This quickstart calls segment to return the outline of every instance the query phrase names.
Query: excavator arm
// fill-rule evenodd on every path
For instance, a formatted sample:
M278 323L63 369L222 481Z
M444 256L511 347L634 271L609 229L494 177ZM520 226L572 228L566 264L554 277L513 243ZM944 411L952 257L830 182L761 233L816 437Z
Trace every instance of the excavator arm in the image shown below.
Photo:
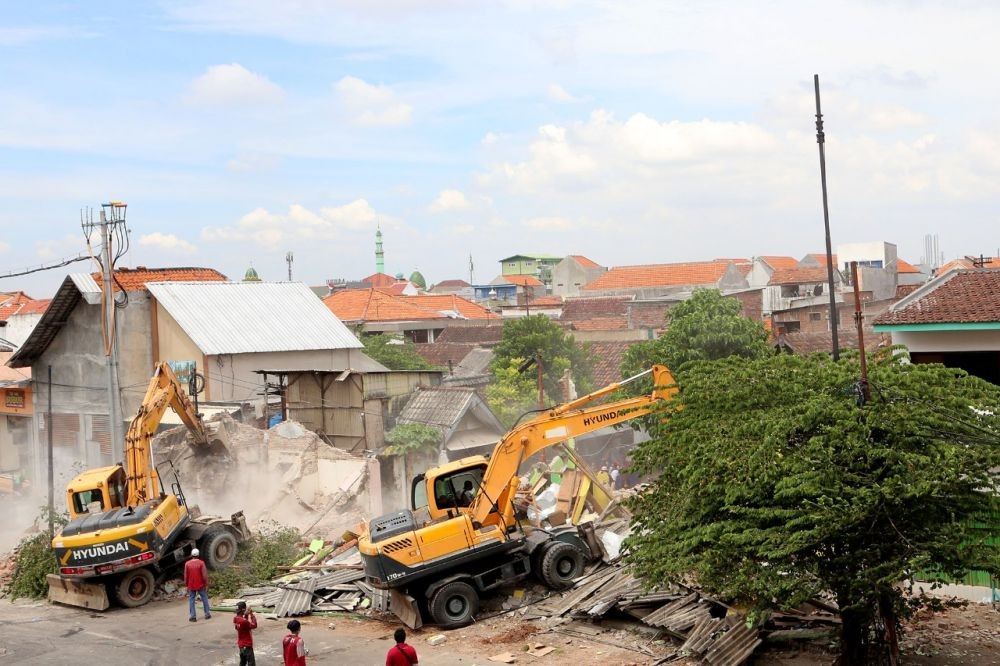
M670 399L677 391L674 379L665 366L656 365L648 370L547 411L512 429L495 447L482 480L482 487L473 502L470 516L474 524L483 524L494 509L504 511L504 493L510 494L510 485L522 462L539 451L577 436L648 414L658 405ZM654 390L649 394L596 405L589 404L649 374L653 375Z
M141 405L136 415L132 420L125 438L127 502L128 506L138 506L161 494L160 482L152 459L151 441L167 408L171 406L193 435L197 445L207 445L208 435L202 420L174 374L167 363L161 362L156 367Z

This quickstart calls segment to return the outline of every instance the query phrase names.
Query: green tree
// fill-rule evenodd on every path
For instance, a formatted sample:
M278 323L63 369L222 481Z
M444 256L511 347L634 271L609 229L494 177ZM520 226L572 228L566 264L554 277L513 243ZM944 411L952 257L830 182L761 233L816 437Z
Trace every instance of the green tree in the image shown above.
M495 378L510 368L511 359L534 359L540 353L542 360L544 389L549 403L562 402L563 394L560 381L567 368L570 372L579 394L592 390L592 359L589 350L578 344L573 337L544 315L532 315L507 321L504 325L501 340L495 349L491 370ZM537 376L532 368L532 376Z
M632 345L623 356L622 373L626 377L646 369L655 363L663 363L676 374L686 362L697 360L712 360L734 356L758 358L772 352L767 342L768 334L762 323L740 315L741 305L737 299L723 296L720 291L712 289L697 289L691 298L673 307L667 314L668 329L657 339Z
M525 360L521 358L508 359L506 366L493 368L493 381L485 390L488 405L501 423L507 428L511 428L521 415L537 406L537 383L535 374L520 372L519 368Z
M361 340L364 345L364 353L391 370L428 370L436 368L417 353L414 343L408 340L383 334L361 336Z
M904 364L888 356L873 361L869 371L874 399L862 406L858 388L859 364L856 355L837 361L818 353L808 358L786 355L692 363L679 377L680 392L670 418L650 425L652 440L640 445L632 457L639 471L661 473L650 491L633 499L634 527L629 556L639 574L650 581L693 577L710 593L755 608L759 614L775 608L789 608L822 591L833 591L842 615L841 664L881 663L897 651L898 620L907 610L899 583L918 570L953 577L973 568L1000 573L1000 553L984 542L1000 535L1000 525L980 520L997 504L998 476L990 470L1000 464L1000 388L941 365Z

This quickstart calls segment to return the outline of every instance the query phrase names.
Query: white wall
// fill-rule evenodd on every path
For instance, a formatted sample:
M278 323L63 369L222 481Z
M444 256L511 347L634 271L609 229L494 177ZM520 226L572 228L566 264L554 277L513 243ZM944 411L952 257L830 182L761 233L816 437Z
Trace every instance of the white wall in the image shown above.
M6 326L2 330L2 337L12 343L20 347L28 337L42 317L41 313L34 314L14 315L8 318Z
M847 265L852 261L862 262L867 261L883 261L883 268L896 261L897 255L895 244L882 241L874 242L852 243L840 244L836 248L837 261L841 267Z
M263 378L253 371L260 370L313 370L328 371L343 370L355 367L366 367L371 364L360 358L363 349L351 350L328 350L273 352L210 356L206 359L207 367L202 370L208 375L208 399L218 401L246 401L262 399L259 393L263 386Z
M893 344L903 344L912 352L927 352L996 351L1000 350L1000 330L971 330L969 331L892 331L891 335Z

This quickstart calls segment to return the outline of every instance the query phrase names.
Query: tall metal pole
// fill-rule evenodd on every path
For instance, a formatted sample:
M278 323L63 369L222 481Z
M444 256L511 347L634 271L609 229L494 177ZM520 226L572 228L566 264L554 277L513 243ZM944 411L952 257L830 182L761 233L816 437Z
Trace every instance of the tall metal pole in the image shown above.
M818 73L814 77L814 82L816 109L816 135L819 151L824 220L827 263L828 285L830 305L830 318L832 338L832 354L834 361L839 360L838 319L834 278L834 271L828 207L825 154L825 134L823 128L823 120L821 111L819 81Z
M48 402L46 419L48 468L47 472L48 488L48 527L50 541L54 535L54 474L53 451L53 435L54 425L52 419L52 366L48 365L48 379L47 396Z
M109 417L113 451L124 451L123 432L118 381L117 334L114 329L115 301L112 286L112 253L109 228L116 221L107 219L106 211L102 210L100 216L100 226L102 242L102 265L103 290L105 295L103 316L110 346L106 349L107 383L109 406Z

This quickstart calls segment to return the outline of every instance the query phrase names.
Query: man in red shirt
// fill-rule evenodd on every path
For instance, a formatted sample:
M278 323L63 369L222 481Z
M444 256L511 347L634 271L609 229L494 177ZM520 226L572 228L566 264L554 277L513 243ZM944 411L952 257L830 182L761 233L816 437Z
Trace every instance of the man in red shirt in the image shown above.
M303 640L299 634L301 627L300 621L292 619L287 625L289 632L283 639L282 644L283 650L284 666L306 666L306 651Z
M404 628L400 628L395 631L394 636L396 643L387 653L385 666L415 666L418 662L417 654L414 648L406 643L406 634Z
M257 628L257 621L252 609L248 609L246 602L240 601L237 605L237 611L233 621L237 632L237 643L240 659L239 666L255 666L255 658L253 646L252 630Z
M208 578L206 565L199 557L199 550L196 548L191 551L191 557L184 565L184 580L188 591L189 607L189 622L196 622L196 596L200 596L203 606L204 616L206 620L211 618L207 592Z

